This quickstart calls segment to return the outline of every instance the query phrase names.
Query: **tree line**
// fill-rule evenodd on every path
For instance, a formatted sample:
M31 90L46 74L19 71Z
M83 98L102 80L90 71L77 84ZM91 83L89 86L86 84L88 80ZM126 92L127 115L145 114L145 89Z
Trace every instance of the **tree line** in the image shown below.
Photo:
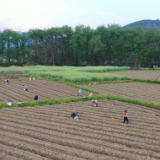
M68 26L59 27L55 27L47 29L32 29L27 32L19 33L9 29L7 29L0 33L0 66L19 65L66 65L75 66L98 65L104 65L129 66L136 70L139 66L144 67L152 67L155 65L160 65L160 30L154 28L150 28L144 31L141 27L138 27L122 29L119 25L98 26L96 29L91 29L91 27L82 25L77 25L74 29Z

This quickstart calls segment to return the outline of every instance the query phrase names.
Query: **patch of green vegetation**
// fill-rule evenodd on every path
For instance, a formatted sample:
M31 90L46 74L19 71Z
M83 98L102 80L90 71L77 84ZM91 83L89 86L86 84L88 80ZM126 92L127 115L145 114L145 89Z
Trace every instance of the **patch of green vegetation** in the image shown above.
M159 109L160 111L160 104L156 104L154 103L141 100L131 98L127 98L123 97L110 95L104 93L102 94L106 95L106 99L113 100L121 101L122 102L134 104L144 106L151 108Z
M78 97L62 98L56 98L52 99L52 98L44 100L40 100L36 101L33 100L29 101L25 101L23 104L19 105L18 106L17 101L13 102L11 107L7 105L7 102L0 102L0 109L5 108L21 107L32 106L30 107L36 106L51 105L65 103L77 102L82 101L86 101L94 99L101 100L105 99L104 98L103 96L93 96L85 98Z
M74 84L68 83L68 85L73 87L87 91L93 93L98 94L102 93L100 91L93 89L82 86Z
M141 79L133 79L134 82L138 82L147 83L160 84L160 81L155 80Z
M121 75L103 74L99 72L102 72L122 70L129 70L129 67L115 67L107 66L101 67L103 66L91 67L73 67L65 66L61 67L53 66L30 66L20 67L10 66L12 67L3 68L5 67L0 67L0 71L2 68L3 70L13 68L11 69L22 70L25 72L24 76L27 75L33 77L39 76L45 78L56 81L61 80L66 82L79 83L88 83L92 81L94 82L96 81L100 82L105 81L112 81L123 80L127 80L131 79L127 76Z
M94 73L98 72L96 73L102 72L106 72L119 71L130 70L130 67L124 66L124 67L110 66L98 66L94 67L78 67L77 71L78 69L78 71L87 72L96 72Z

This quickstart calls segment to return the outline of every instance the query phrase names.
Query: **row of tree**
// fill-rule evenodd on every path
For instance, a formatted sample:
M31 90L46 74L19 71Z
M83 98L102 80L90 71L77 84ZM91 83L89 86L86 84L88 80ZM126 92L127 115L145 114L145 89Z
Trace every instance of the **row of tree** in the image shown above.
M160 65L160 31L155 28L150 28L145 31L140 27L131 28L123 29L118 25L99 26L94 31L90 26L79 25L73 29L68 26L64 26L60 28L52 28L45 30L37 29L33 29L26 33L20 33L7 29L0 33L0 66L9 65L23 65L27 64L54 65L71 65L75 66L90 65L109 65L126 66L130 66L135 69L140 66L147 67L153 67L153 65Z

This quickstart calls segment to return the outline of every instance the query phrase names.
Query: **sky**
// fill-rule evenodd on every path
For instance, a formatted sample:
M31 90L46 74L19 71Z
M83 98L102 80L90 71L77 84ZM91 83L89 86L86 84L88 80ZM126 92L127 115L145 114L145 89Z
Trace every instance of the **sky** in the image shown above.
M15 31L28 31L29 29L33 29L37 28L42 29L47 29L53 27L61 27L65 25L71 26L73 29L77 25L83 24L81 25L89 26L94 29L101 25L114 24L118 24L121 26L137 21L147 19L151 19L153 20L160 19L160 10L159 8L160 4L160 0L0 0L0 31L3 31L5 29L11 29Z

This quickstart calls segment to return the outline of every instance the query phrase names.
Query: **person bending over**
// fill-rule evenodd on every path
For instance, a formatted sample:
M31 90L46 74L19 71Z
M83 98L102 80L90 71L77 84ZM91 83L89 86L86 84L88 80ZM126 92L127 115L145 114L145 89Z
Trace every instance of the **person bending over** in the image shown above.
M82 90L80 89L77 94L77 97L80 97L81 95Z
M38 93L34 98L34 100L38 100Z
M78 116L78 114L76 110L73 110L71 116L71 118L75 119L76 116Z
M100 107L98 105L98 101L96 100L92 100L92 103L94 107Z
M28 92L28 88L25 84L24 86L24 90Z

